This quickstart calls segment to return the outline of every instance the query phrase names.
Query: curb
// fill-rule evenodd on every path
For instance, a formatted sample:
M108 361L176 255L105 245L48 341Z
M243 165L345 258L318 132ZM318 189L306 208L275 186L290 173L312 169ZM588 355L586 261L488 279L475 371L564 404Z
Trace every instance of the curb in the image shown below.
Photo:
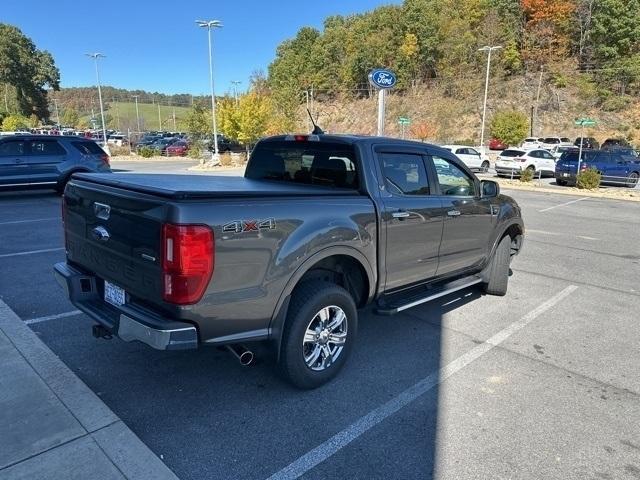
M548 193L565 195L583 197L597 198L623 201L640 202L640 193L633 192L626 196L610 195L599 192L595 192L587 190L573 190L559 189L521 185L516 185L509 183L504 183L497 181L501 189L508 190L512 190L527 191L541 193Z
M122 421L93 391L68 368L4 302L0 299L0 329L46 385L80 424L87 434L100 448L122 475L129 479L146 479L177 480L178 478Z

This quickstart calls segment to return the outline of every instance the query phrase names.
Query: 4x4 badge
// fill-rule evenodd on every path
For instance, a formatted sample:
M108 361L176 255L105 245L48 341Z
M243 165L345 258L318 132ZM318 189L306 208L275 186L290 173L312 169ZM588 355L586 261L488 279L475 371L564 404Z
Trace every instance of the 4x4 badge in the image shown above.
M226 224L222 227L222 231L226 233L238 233L255 232L265 230L271 230L276 228L276 222L274 218L269 218L264 220L237 220Z

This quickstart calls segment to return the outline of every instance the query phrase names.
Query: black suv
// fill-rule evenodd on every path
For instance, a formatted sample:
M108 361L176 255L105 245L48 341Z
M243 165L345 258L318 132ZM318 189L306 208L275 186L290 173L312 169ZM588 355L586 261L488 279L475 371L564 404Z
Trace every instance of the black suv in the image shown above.
M604 141L601 148L604 150L617 149L629 149L631 148L629 144L625 139L621 138L609 138Z
M591 137L577 137L574 143L575 147L580 147L581 142L582 144L582 148L585 149L598 149L599 147L599 143L595 138Z
M0 137L0 191L6 189L31 188L52 188L62 192L71 175L77 172L110 172L109 157L101 147L91 140L75 136L21 135Z

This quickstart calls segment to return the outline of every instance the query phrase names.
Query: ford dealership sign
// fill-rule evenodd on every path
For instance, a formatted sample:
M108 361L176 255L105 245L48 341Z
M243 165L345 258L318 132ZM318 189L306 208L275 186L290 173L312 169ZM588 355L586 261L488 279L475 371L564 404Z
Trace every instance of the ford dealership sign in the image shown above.
M395 86L397 80L396 75L392 72L388 70L380 69L376 69L369 73L368 77L371 84L373 87L381 89L389 89Z

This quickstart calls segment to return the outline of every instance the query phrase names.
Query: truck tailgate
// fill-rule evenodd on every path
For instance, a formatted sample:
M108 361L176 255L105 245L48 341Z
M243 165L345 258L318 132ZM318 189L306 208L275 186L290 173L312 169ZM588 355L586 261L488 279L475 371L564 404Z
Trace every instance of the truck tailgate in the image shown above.
M144 299L162 303L161 278L161 228L170 207L166 202L152 196L137 194L87 182L72 180L69 184L63 201L67 256L69 261L124 289L128 294ZM101 293L103 285L98 284Z

